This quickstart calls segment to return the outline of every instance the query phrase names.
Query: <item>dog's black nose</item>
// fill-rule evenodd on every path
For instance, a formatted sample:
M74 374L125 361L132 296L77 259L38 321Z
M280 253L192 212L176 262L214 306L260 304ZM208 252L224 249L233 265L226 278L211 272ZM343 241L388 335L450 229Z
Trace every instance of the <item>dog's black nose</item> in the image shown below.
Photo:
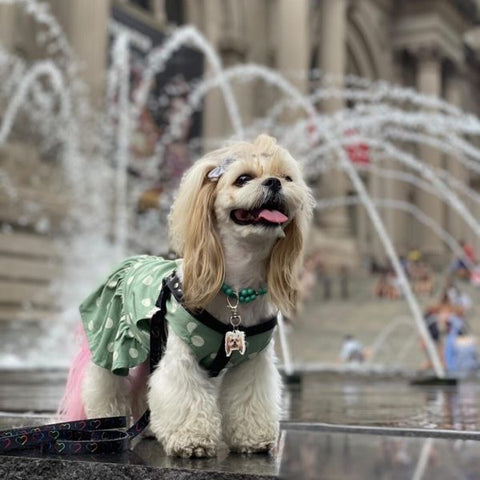
M262 185L267 187L274 192L276 192L280 191L282 187L281 183L279 179L275 177L269 177L262 182Z

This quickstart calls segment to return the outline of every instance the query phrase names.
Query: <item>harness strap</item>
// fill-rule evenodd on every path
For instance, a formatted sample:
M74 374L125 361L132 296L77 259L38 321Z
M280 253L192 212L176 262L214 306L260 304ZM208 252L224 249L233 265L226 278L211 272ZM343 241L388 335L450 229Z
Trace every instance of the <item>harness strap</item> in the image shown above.
M168 296L173 295L174 297L190 315L213 330L223 335L232 330L232 325L226 324L219 321L205 310L197 313L192 312L183 305L183 295L182 286L175 269L164 281L168 291ZM215 357L210 365L207 369L209 377L217 377L220 373L227 365L230 359L226 354L225 348L223 343L221 343ZM272 330L277 325L277 318L274 316L256 325L247 328L240 324L237 328L245 333L246 337L252 336Z

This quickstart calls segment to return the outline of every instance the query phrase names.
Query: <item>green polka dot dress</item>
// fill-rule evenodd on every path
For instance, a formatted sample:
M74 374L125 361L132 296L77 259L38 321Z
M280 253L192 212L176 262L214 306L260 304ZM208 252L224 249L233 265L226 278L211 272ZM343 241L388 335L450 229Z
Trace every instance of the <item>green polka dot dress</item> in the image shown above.
M150 339L150 320L158 309L155 304L162 288L163 279L181 266L181 260L166 260L160 257L142 255L129 258L116 267L103 284L92 293L80 306L80 312L94 363L109 370L118 375L127 375L130 368L137 366L145 361L149 355ZM214 329L202 322L202 315L197 316L186 310L180 302L172 295L167 302L166 320L169 328L191 347L200 365L208 370L224 342L224 334ZM231 367L251 358L266 347L272 338L274 328L248 337L246 355L234 351L229 359L227 367Z

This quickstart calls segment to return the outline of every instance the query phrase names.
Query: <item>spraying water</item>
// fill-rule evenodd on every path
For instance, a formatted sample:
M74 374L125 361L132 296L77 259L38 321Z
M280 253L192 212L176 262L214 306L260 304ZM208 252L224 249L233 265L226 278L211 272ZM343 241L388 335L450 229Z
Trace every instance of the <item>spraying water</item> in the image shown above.
M413 90L348 76L344 80L345 88L338 88L334 78L328 79L310 95L304 95L276 71L253 64L224 68L218 54L204 36L191 26L177 29L160 45L147 51L138 85L132 95L131 86L133 49L140 39L115 24L111 29L110 67L107 73L105 108L97 112L89 105L85 87L79 79L77 61L61 28L44 3L36 0L0 0L0 4L17 3L45 29L40 39L51 57L28 64L22 59L0 49L0 99L6 106L0 118L0 147L9 142L19 125L21 113L35 110L30 127L36 130L41 141L38 148L50 151L56 147L64 175L69 208L56 239L63 252L63 276L54 282L54 288L63 299L62 309L38 350L52 347L57 359L48 358L49 363L67 364L72 348L64 339L77 321L76 306L92 286L92 278L97 278L115 261L132 252L145 251L155 253L166 251L165 219L176 179L158 177L158 157L165 154L182 136L182 126L191 120L210 91L220 89L231 124L230 138L248 138L267 130L301 162L308 177L317 178L335 168L345 173L357 193L356 201L364 206L395 270L416 327L425 342L437 374L442 377L444 372L424 324L419 305L401 268L393 242L378 212L379 207L406 210L420 222L433 230L456 255L461 254L461 248L451 234L412 203L386 198L373 198L358 172L386 177L432 194L455 211L476 236L480 235L480 226L468 203L478 203L480 196L463 181L444 169L426 164L410 147L421 145L436 149L468 171L480 172L480 152L474 140L480 133L480 120L441 100L421 95ZM186 87L183 101L164 127L163 135L156 137L152 155L141 160L152 176L132 175L139 161L134 146L142 116L150 100L152 83L182 47L188 46L202 52L209 72ZM234 85L260 80L277 93L278 100L261 115L247 123L240 115ZM155 174L159 185L155 209L148 209L139 216L138 194L145 190ZM367 146L376 162L369 165L354 165L345 150L360 143ZM319 112L316 107L319 101L333 98L353 102L355 108L326 114ZM17 188L6 171L0 170L0 187L13 202L18 196ZM216 145L226 139L191 138L187 146L189 152L198 151L198 145ZM319 205L325 208L340 201L320 199ZM32 351L27 361L37 362L43 357ZM381 167L388 161L389 169Z

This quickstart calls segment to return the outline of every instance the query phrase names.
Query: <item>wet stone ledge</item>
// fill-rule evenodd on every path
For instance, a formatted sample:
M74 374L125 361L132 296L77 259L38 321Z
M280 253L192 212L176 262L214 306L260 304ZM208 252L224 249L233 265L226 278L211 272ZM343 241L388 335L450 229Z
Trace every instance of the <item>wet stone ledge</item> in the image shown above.
M160 480L224 480L272 480L278 478L278 467L276 458L264 455L228 455L227 451L221 451L217 458L207 459L186 459L167 457L158 443L150 439L145 439L136 443L133 449L118 455L96 455L62 456L44 455L34 451L22 452L0 455L0 480L33 480L48 479L63 480L82 479L121 480L125 479Z
M177 466L171 465L155 466L138 464L134 453L127 452L121 458L111 459L102 458L92 459L58 457L14 456L6 455L0 456L0 479L5 480L29 480L52 479L59 480L84 479L121 480L125 479L160 480L224 480L272 480L278 478L275 467L270 468L270 474L255 472L255 466L248 467L246 462L254 460L253 464L258 465L254 458L245 459L245 468L241 468L236 461L224 461L223 468L230 467L231 471L227 469L215 468L215 464L208 465L209 460L204 461L200 459L193 460L173 459L178 461ZM235 466L244 471L238 471ZM184 468L180 465L185 462Z

